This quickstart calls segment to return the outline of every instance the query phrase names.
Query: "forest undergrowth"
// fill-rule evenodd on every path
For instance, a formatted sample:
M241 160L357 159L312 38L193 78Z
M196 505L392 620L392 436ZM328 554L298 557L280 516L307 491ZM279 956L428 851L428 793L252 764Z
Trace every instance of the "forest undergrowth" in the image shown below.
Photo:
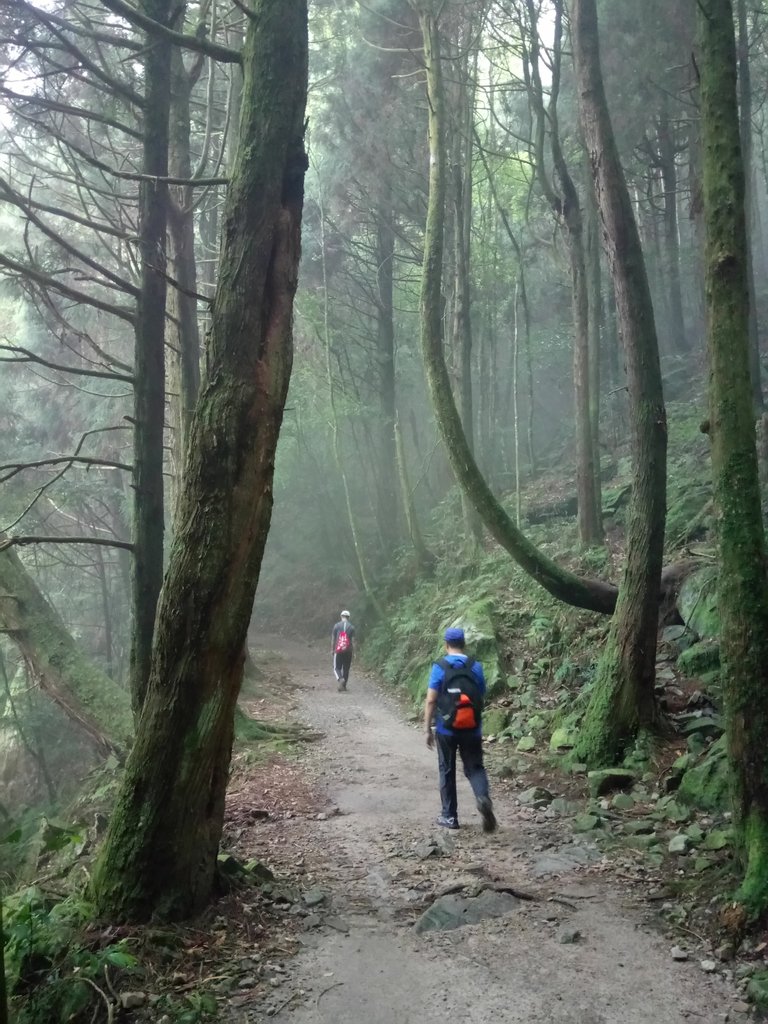
M551 817L562 818L575 834L597 845L616 874L658 892L658 926L670 935L700 935L753 1001L763 1005L768 995L761 934L742 935L740 920L729 921L727 894L736 886L722 734L712 566L711 490L703 480L708 448L696 415L673 407L667 561L697 560L674 606L664 609L657 667L657 697L665 713L666 731L634 751L619 769L591 773L572 752L609 619L558 603L495 547L470 555L445 549L429 579L412 574L406 563L395 565L381 593L387 596L387 617L364 631L363 658L367 668L402 695L408 714L417 719L442 630L451 623L463 623L471 649L484 663L491 693L484 724L491 773ZM114 759L85 778L81 794L68 806L39 808L8 828L1 848L6 879L6 966L20 1024L48 1019L85 1020L111 1006L179 1024L218 1019L209 983L216 964L234 955L256 922L267 948L276 925L274 895L291 880L274 878L261 862L246 863L224 851L219 860L224 887L219 901L191 927L134 929L98 926L87 894L90 866L113 799L121 768ZM620 449L604 460L605 547L581 550L572 515L562 513L571 488L557 471L542 475L526 490L524 506L537 521L527 530L549 556L581 574L616 580L620 571L629 466ZM242 786L263 767L279 778L311 732L285 724L290 693L285 678L267 683L263 665L275 661L267 651L251 660L238 714L238 739L231 786ZM449 536L452 502L436 510L434 531ZM147 1007L144 988L173 992ZM190 958L199 968L199 986L187 970ZM237 821L224 834L236 843ZM243 918L243 891L251 914Z
M762 929L745 935L744 919L731 896L738 886L738 868L734 858L720 682L712 496L708 475L708 446L694 402L670 404L670 460L665 565L683 564L682 582L661 606L655 692L663 717L658 735L642 737L619 767L589 772L573 750L592 690L597 662L608 632L609 618L560 604L495 546L478 554L444 552L431 579L419 579L409 594L392 603L389 616L374 627L364 648L367 665L403 694L416 720L425 695L430 662L441 653L440 636L449 624L463 625L469 650L483 662L489 682L489 702L483 720L491 772L519 789L521 802L533 800L551 816L569 818L575 832L597 843L617 871L659 891L659 927L671 933L706 936L717 962L728 963L738 957L735 976L752 1001L768 1006L768 972L763 956L766 944ZM605 547L580 549L573 514L562 515L571 489L557 471L543 475L525 492L524 507L534 512L527 533L552 559L581 575L617 580L621 563L629 468L620 451L603 460Z

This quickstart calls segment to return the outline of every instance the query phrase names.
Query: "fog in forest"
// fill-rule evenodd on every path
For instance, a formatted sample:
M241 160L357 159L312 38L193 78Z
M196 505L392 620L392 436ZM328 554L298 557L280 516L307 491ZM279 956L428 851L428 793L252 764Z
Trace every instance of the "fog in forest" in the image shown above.
M49 956L46 1004L18 923L73 896L103 921L185 920L209 907L226 854L269 862L267 839L250 853L224 810L227 792L274 792L329 726L297 710L307 687L336 699L330 632L347 609L355 626L351 689L382 686L412 726L419 718L446 627L462 628L489 681L483 727L491 776L514 788L583 786L551 819L586 810L596 829L630 835L650 874L711 872L711 891L739 906L736 924L691 919L692 934L724 928L733 947L768 908L764 690L768 617L764 532L768 447L765 415L768 11L745 0L309 0L173 4L168 0L0 0L0 825L1 896L7 904L9 998L21 1024L105 1019L120 1003L98 962L71 1008L55 986L72 983L71 963ZM23 895L67 856L84 871L54 898ZM163 1020L213 1021L211 1006L179 1002ZM586 773L624 770L624 805ZM614 822L651 801L656 818L646 831Z

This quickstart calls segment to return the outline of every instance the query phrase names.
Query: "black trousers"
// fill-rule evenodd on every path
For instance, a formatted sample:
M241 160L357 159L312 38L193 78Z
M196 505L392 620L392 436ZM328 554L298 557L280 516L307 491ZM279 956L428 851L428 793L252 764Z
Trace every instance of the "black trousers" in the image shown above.
M349 677L349 672L352 659L352 650L348 648L347 650L341 651L335 653L335 670L342 682L346 685Z
M458 821L456 775L456 756L458 752L461 758L465 775L468 779L476 799L489 796L488 778L483 761L482 740L480 736L466 735L457 730L451 737L439 733L435 734L438 753L439 777L442 806L442 814L447 818L452 818Z

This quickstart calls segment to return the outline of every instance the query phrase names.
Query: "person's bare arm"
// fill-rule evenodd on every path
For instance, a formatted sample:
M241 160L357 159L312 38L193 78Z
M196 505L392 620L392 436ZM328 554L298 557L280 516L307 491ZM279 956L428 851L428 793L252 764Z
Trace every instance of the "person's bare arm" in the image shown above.
M432 726L436 708L438 696L438 690L428 689L424 710L424 719L426 743L429 748L433 747L435 741Z

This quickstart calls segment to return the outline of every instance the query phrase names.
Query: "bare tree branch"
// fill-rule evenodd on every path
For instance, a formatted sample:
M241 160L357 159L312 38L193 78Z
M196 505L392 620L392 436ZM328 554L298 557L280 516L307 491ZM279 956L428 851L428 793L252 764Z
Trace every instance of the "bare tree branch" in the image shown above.
M206 40L202 34L206 30L204 25L198 26L198 34L191 36L174 30L157 22L140 12L130 4L121 0L102 0L103 5L151 35L159 35L169 40L182 48L199 52L223 63L241 63L241 55L237 50Z
M134 324L135 316L133 311L97 298L70 286L54 277L39 270L28 264L23 264L12 258L0 253L0 266L43 288L49 288L76 302L86 304L115 316L130 324Z
M132 472L133 468L131 465L111 460L75 455L54 457L31 462L19 463L11 463L0 466L0 484L8 481L21 472L27 469L64 464L70 466L76 463L85 465L89 467L93 466L117 469Z
M0 356L0 362L15 363L34 363L59 372L78 375L118 381L133 384L134 380L133 375L74 367L55 363L42 357L31 351L20 346L0 344L0 352L9 352L14 354L8 357Z
M21 546L37 544L52 544L56 545L71 544L85 544L118 548L130 551L134 551L134 545L129 542L104 538L88 537L75 537L15 536L0 541L0 552L14 546Z

